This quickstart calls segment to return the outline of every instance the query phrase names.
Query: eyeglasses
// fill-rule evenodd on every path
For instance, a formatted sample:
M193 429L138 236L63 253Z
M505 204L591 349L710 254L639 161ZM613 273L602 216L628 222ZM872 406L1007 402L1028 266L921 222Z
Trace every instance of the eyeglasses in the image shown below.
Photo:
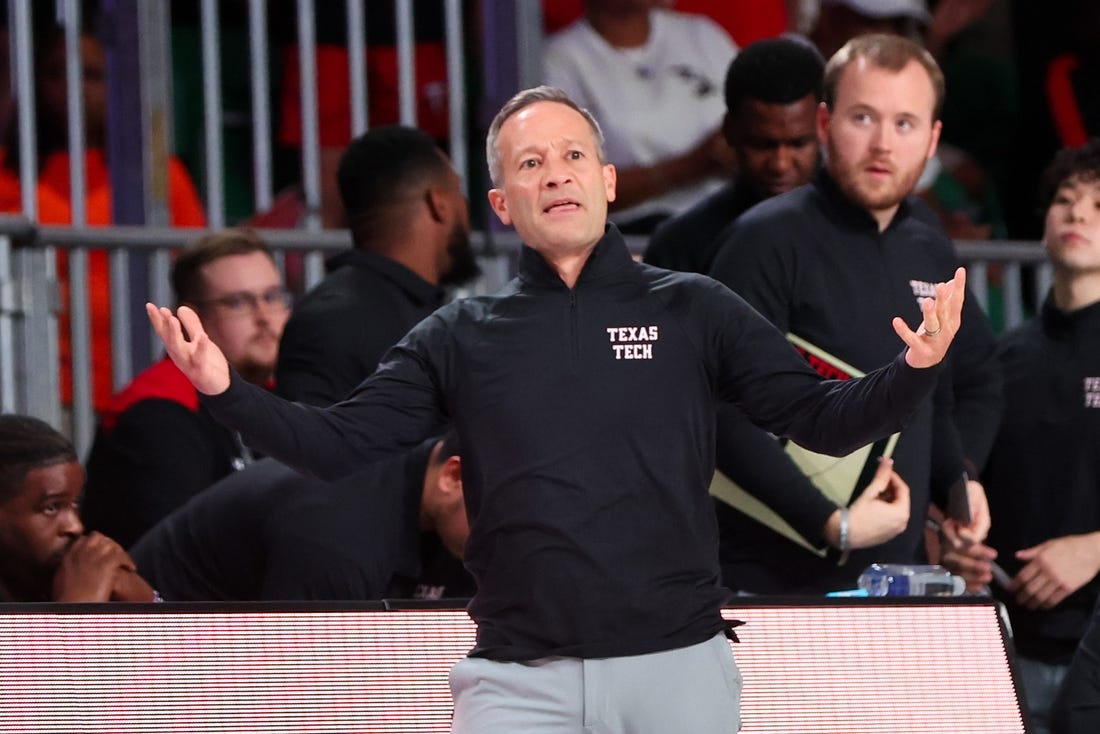
M292 301L292 295L284 286L276 286L259 293L248 291L233 292L220 297L192 302L196 305L212 305L220 307L234 315L244 315L252 312L261 306L270 310L282 311L290 308Z

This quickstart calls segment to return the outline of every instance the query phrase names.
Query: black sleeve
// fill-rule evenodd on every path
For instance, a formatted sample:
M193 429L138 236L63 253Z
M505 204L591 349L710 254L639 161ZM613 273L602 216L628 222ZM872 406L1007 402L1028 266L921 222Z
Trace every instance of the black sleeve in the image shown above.
M839 457L900 430L936 385L942 365L920 370L907 365L902 352L892 362L855 380L825 380L808 365L778 329L733 292L710 280L713 297L699 304L704 328L717 337L718 398L738 405L755 424L773 434L788 437L809 450Z
M723 404L718 409L716 460L717 468L734 482L770 507L804 537L812 542L822 544L822 532L829 517L837 508L788 457L779 441L754 425L735 405Z
M952 484L957 481L967 466L960 432L954 420L954 386L952 380L952 370L948 368L942 374L933 399L931 450L931 462L929 478L930 500L942 509L946 509L949 489Z
M304 473L327 480L342 478L374 460L411 448L437 432L447 419L437 366L443 362L447 328L439 315L432 315L389 352L380 367L345 400L327 408L286 401L246 382L234 372L229 389L220 395L203 397L203 402L218 420L240 431L248 445Z
M87 463L88 480L83 506L83 519L88 529L101 531L127 548L158 521L212 483L232 471L233 443L231 434L208 417L169 400L151 399L138 402L125 411L111 431L99 430Z
M774 510L807 539L819 539L825 523L836 507L820 492L771 435L756 426L735 406L719 408L716 456L717 467L724 473ZM730 254L722 252L737 245L729 244L737 230L735 224L722 233L717 255L710 276L730 286L734 281L733 272L738 269ZM774 324L778 319L786 327L787 300L782 296L785 288L773 278L769 278L764 289L769 306L764 313ZM779 269L771 268L768 272L775 273Z
M307 538L293 535L279 539L269 545L258 599L270 601L369 601L383 598L389 574L384 567L384 557L380 554L374 567L364 562L362 558L345 558L324 542L316 543Z

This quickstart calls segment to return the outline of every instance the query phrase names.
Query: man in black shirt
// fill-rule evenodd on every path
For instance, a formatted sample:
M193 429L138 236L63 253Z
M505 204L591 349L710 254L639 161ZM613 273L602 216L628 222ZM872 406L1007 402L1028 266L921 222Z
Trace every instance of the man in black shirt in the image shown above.
M726 234L710 274L740 295L782 331L829 356L825 360L847 374L874 368L895 351L895 336L885 325L887 315L901 313L909 324L919 323L921 303L959 264L942 229L918 216L909 195L939 137L943 78L934 60L919 45L898 36L872 35L855 38L826 64L824 103L819 110L819 139L827 150L826 165L812 183L763 202L741 215ZM918 563L926 559L924 529L930 500L945 508L950 488L985 462L1000 415L1000 373L994 360L992 329L975 301L967 299L959 333L935 399L926 399L901 433L892 454L897 472L911 489L911 510L904 532L848 554L831 552L825 539L838 507L855 517L858 499L874 466L870 456L841 491L828 496L812 482L810 472L796 464L780 444L730 406L719 413L718 468L789 523L807 543L799 544L749 512L718 503L724 583L732 588L757 593L819 593L853 588L862 569L872 562ZM984 539L990 519L980 484L966 484L973 522L959 526L971 541Z
M249 464L254 454L238 435L213 419L200 405L198 391L166 356L136 376L129 385L114 396L100 413L95 440L87 461L88 483L83 505L85 523L127 547L164 516L219 479ZM173 263L172 284L177 303L188 304L201 313L210 335L240 374L256 384L269 388L276 363L280 337L289 314L290 299L271 251L256 231L234 228L202 236L181 252Z
M994 524L987 544L948 549L943 561L978 583L990 580L990 560L1000 552L1001 564L1013 578L1006 588L994 586L993 593L1005 603L1011 620L1027 703L1036 732L1048 731L1051 702L1086 629L1100 590L1100 407L1100 140L1059 152L1043 176L1042 199L1046 213L1043 241L1053 266L1053 286L1039 315L1000 338L998 356L1005 373L1004 397L1005 415L981 480L987 488Z
M383 354L413 326L443 304L444 294L440 286L459 284L477 275L478 268L470 247L467 204L458 177L446 157L427 133L410 127L392 126L373 129L353 140L342 155L337 176L346 219L355 247L329 260L327 277L302 298L286 325L280 345L276 376L276 392L289 399L325 406L337 402L374 371Z
M339 477L375 458L410 447L441 422L452 422L462 441L464 489L471 527L464 560L479 587L467 610L478 626L475 649L451 671L455 732L578 731L587 726L615 731L725 733L739 729L740 679L725 637L731 626L720 613L728 592L719 586L713 510L706 489L713 473L715 404L735 401L764 428L837 455L896 430L934 387L948 347L960 324L965 275L961 269L921 306L923 321L914 332L899 317L891 323L906 350L866 378L842 383L823 381L768 323L723 286L702 276L667 271L634 262L619 231L607 223L607 202L615 196L616 170L606 163L598 124L559 90L543 87L520 92L501 109L490 128L486 149L494 184L488 198L496 214L523 238L519 276L497 294L460 300L441 309L413 329L348 399L326 410L277 399L235 377L192 311L146 306L152 323L219 419L243 428L269 454L325 477Z
M452 433L446 441L431 440L410 452L381 461L332 484L302 475L270 459L264 459L212 485L152 528L130 550L139 570L169 601L340 600L459 597L472 595L472 583L459 564L468 529L463 502L457 440Z
M651 238L643 260L660 268L707 274L721 242L719 234L743 212L763 199L778 195L809 182L818 166L819 147L816 135L816 109L820 101L824 61L809 43L788 38L759 40L743 49L731 62L725 80L726 114L721 131L738 159L733 180L683 213L661 222Z
M154 601L157 597L153 589L136 572L134 563L119 543L97 532L85 534L78 503L85 478L72 443L45 422L27 416L0 414L0 602L69 602Z

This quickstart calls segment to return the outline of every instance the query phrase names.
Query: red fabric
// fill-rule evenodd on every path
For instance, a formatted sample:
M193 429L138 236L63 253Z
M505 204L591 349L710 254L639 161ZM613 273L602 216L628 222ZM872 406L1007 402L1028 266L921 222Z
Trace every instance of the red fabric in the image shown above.
M679 0L672 6L675 10L709 16L725 29L735 41L740 48L758 40L777 36L788 30L788 18L784 0ZM544 31L548 34L556 32L582 16L584 9L584 0L543 0Z
M113 393L111 356L109 263L106 250L88 250L88 287L93 378L93 403L96 410L103 410ZM42 166L37 186L38 222L47 225L69 225L72 221L68 152L60 151L50 155ZM168 187L171 224L178 227L204 227L206 219L197 192L185 167L177 158L171 157L168 163ZM93 149L86 153L86 202L87 224L91 226L106 226L112 223L112 202L109 175L103 150ZM60 385L62 401L67 405L72 403L72 358L68 253L62 249L57 256L58 279L61 286L62 310L59 316ZM23 211L18 177L6 168L0 168L0 212L15 213Z
M345 147L351 139L351 123L350 81L347 47L319 43L316 49L318 113L320 144L326 147ZM415 44L415 82L417 93L417 126L440 141L449 138L449 121L445 46L437 42L424 42ZM368 47L366 62L368 102L368 125L373 127L400 122L396 46ZM297 46L288 46L283 53L283 73L280 85L280 123L278 137L279 143L290 146L300 146L302 141L299 56Z
M1051 115L1062 146L1069 147L1080 147L1088 142L1089 136L1078 106L1071 78L1072 74L1079 66L1079 59L1070 53L1053 59L1047 67L1046 89Z
M127 387L117 394L112 396L101 411L101 423L107 431L112 430L116 424L120 415L136 403L149 399L162 399L179 403L193 412L197 412L199 408L199 396L197 390L170 359L166 357L139 374Z
M784 0L677 0L674 7L676 10L706 15L712 18L728 32L738 45L742 48L755 41L780 35L788 30L788 19Z
M582 16L584 11L584 0L543 0L543 10L544 32L550 34L562 29Z

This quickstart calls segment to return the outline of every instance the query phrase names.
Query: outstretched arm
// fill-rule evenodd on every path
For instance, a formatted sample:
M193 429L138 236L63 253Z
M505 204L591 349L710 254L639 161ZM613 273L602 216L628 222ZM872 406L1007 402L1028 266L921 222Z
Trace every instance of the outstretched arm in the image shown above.
M446 418L436 370L431 353L445 341L446 324L431 318L412 331L391 351L388 360L346 400L327 408L286 401L232 373L223 353L207 336L196 313L188 307L181 307L176 318L169 309L147 305L150 320L163 341L171 359L204 396L203 404L216 420L240 432L248 446L293 467L300 472L331 480L347 475L368 462L414 446L438 428Z

